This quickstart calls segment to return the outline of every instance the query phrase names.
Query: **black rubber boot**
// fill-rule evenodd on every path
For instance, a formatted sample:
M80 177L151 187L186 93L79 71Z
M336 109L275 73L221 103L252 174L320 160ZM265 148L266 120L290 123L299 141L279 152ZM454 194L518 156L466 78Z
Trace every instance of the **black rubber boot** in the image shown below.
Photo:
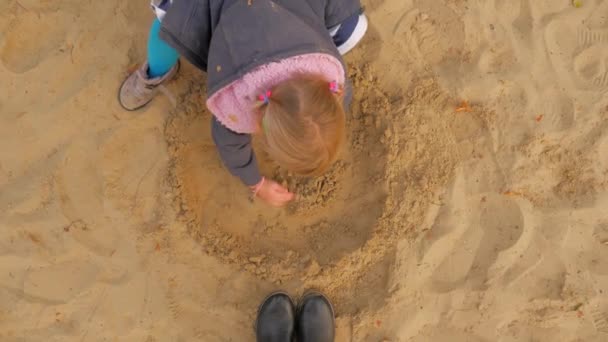
M296 334L298 342L333 342L335 335L335 321L333 308L328 298L322 294L317 292L309 292L304 297L299 306L296 321L297 330Z
M295 317L295 311L293 302L287 293L278 292L267 297L258 310L258 314L256 322L256 338L257 342L291 342L294 333Z

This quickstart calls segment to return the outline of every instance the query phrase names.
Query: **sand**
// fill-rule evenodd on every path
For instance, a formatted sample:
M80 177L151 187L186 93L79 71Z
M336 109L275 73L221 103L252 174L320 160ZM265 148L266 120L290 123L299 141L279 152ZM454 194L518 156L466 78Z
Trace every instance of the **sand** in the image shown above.
M260 152L261 168L300 194L297 202L284 209L273 209L250 199L246 190L222 168L209 134L209 115L204 106L204 75L185 62L177 80L168 86L178 102L175 108L164 95L136 114L122 111L115 98L119 84L130 69L144 58L147 29L152 17L146 1L5 0L0 3L0 295L0 341L252 341L256 307L268 292L282 288L297 296L310 287L326 292L335 302L339 341L607 341L608 333L608 1L586 0L577 8L568 0L364 0L371 25L367 38L347 59L356 91L348 122L349 142L339 162L327 175L313 180L299 179L278 169Z

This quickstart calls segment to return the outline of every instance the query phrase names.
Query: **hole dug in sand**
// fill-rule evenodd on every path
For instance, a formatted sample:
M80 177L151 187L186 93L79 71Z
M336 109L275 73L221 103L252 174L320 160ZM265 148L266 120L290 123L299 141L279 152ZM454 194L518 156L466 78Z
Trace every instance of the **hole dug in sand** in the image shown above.
M205 89L187 95L184 104L170 120L165 131L172 160L169 180L174 197L174 209L206 252L227 264L236 265L258 278L269 280L284 288L298 289L300 285L322 288L339 303L342 310L351 311L366 305L355 298L367 292L380 306L384 297L397 241L419 224L436 190L446 184L455 163L451 140L442 127L430 129L425 122L444 114L448 109L446 96L440 92L434 81L426 81L410 95L414 104L409 107L402 95L392 98L381 90L370 70L353 69L351 76L355 84L355 100L348 119L348 143L341 158L328 173L315 179L302 179L290 176L277 168L258 153L263 173L272 176L298 194L298 200L284 209L275 210L262 203L250 201L248 191L223 168L210 136L210 116L200 100ZM427 105L431 97L442 107L433 109Z

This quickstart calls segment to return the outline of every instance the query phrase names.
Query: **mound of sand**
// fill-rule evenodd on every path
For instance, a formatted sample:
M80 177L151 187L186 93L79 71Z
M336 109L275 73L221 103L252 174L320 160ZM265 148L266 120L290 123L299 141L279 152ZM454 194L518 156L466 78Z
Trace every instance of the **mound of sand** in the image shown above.
M0 332L1 341L252 341L252 324L259 301L270 291L280 288L298 294L311 287L329 293L337 309L339 341L603 341L608 339L608 172L608 44L607 1L586 1L578 9L567 1L493 0L364 0L372 27L363 44L347 57L356 97L348 121L349 143L340 160L326 176L302 180L282 171L261 153L261 168L299 194L297 202L278 211L250 199L247 190L223 169L209 135L209 115L204 106L204 75L187 64L170 89L179 98L176 109L162 96L141 112L125 113L114 100L118 86L129 69L144 58L147 26L152 18L145 1L7 0L0 4L0 178Z

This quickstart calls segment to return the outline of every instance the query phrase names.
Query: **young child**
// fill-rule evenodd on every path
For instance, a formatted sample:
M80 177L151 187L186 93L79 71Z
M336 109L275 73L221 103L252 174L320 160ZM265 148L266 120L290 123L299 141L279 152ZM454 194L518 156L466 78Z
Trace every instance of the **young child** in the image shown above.
M179 70L179 55L207 73L207 107L213 113L212 135L222 160L233 175L237 176L261 199L274 206L282 206L293 199L294 195L277 183L262 176L259 171L251 142L251 134L260 133L269 156L281 166L300 175L312 176L322 174L334 161L343 142L345 123L344 105L351 96L346 80L345 64L340 56L351 50L363 37L367 29L367 21L358 0L152 0L152 7L157 16L150 30L147 61L124 81L119 92L119 103L127 110L136 110L146 105Z

